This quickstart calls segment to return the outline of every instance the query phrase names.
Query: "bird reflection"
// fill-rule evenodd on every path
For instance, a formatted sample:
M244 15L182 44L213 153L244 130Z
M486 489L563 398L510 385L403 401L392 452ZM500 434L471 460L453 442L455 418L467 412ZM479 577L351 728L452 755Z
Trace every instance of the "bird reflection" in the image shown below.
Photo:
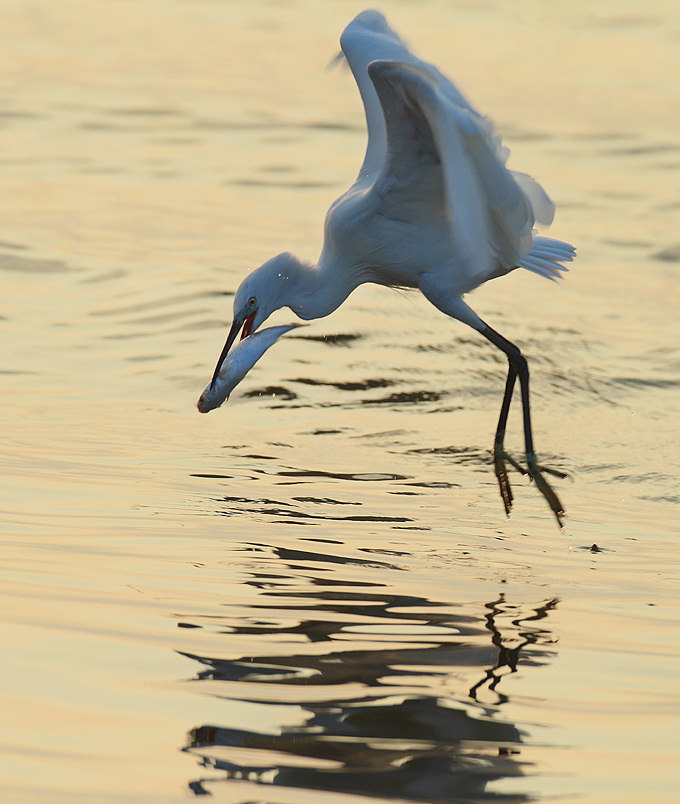
M498 799L492 794L484 796L487 785L494 780L523 775L522 767L507 748L520 742L520 733L513 724L480 720L459 709L451 708L430 697L415 697L393 704L375 705L371 699L356 699L349 702L329 701L320 706L310 706L311 716L303 728L285 729L278 735L261 734L246 730L204 726L191 731L188 750L201 756L204 767L226 772L226 779L244 779L281 786L425 801L458 801L471 798ZM270 758L275 751L279 756L277 763L245 764L213 755L215 750L224 748L266 752ZM305 758L308 764L301 766L291 757ZM527 800L524 795L510 797L515 801Z
M552 658L554 640L545 622L558 601L550 599L531 606L508 603L502 595L474 610L416 596L391 594L390 588L339 586L317 577L314 588L292 592L268 573L269 588L259 593L272 601L258 607L279 612L278 624L263 623L257 611L250 611L254 619L246 622L223 617L224 635L254 635L280 650L228 658L182 653L202 666L195 680L210 682L210 691L228 699L258 703L281 715L279 733L258 731L255 724L204 724L191 730L184 751L196 756L209 774L190 783L195 795L209 793L212 785L236 779L291 788L430 802L491 801L527 801L527 794L504 795L491 789L496 781L525 775L520 753L522 738L518 727L501 716L501 706L509 699L498 690L505 672L516 672L519 665L539 667ZM296 640L294 652L281 654L282 636L305 636L310 650ZM368 617L375 626L372 630L353 643L353 636ZM288 725L291 706L303 711L302 723ZM478 699L484 687L494 692L495 701L483 703Z
M526 623L543 619L557 606L558 600L554 599L536 608L533 615L512 621L519 630L520 640L518 644L510 645L505 643L502 630L496 624L497 615L508 613L504 594L496 601L485 605L491 611L486 616L486 625L492 636L492 643L498 650L498 657L495 665L487 670L484 678L471 687L469 693L470 697L477 700L479 690L487 684L490 691L495 691L503 675L503 669L507 668L511 673L517 672L517 667L522 649L529 645L535 644L541 639L544 644L551 641L546 635L550 632L534 628L522 628L522 622ZM499 692L497 703L505 703L509 699L503 694Z

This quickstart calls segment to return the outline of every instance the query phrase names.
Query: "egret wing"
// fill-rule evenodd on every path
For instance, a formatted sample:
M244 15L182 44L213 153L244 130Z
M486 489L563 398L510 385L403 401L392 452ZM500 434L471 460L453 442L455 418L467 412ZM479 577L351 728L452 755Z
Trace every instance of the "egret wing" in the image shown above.
M359 176L368 176L381 168L386 152L386 139L385 122L380 102L373 84L368 75L367 68L369 63L376 60L389 60L407 64L413 64L430 71L446 86L445 91L459 107L472 109L468 102L458 91L455 86L432 65L427 64L411 53L399 35L390 28L385 18L379 11L367 10L358 15L345 29L340 40L342 50L357 83L364 104L368 133L368 141L366 153Z
M423 61L413 54L396 32L390 28L384 16L379 11L369 10L361 13L348 25L341 36L341 47L357 83L364 104L368 133L368 145L359 176L368 179L381 168L387 152L387 136L385 120L374 84L368 76L368 65L375 60L398 62L402 64L416 66L436 82L439 94L459 110L466 110L480 121L484 120L450 80L433 65ZM535 219L538 223L549 225L554 218L554 204L539 184L527 174L510 171L529 201ZM487 121L486 127L489 146L504 165L510 151L503 146L500 139Z
M385 123L387 154L373 188L381 198L380 215L398 218L406 209L412 209L420 198L428 198L428 187L433 181L433 164L438 164L438 176L442 185L442 202L455 252L456 264L472 279L486 279L499 269L510 270L531 250L534 217L530 202L510 171L505 167L503 154L490 123L467 106L458 105L450 91L450 81L443 86L438 76L418 65L383 60L369 63L368 72L381 104Z

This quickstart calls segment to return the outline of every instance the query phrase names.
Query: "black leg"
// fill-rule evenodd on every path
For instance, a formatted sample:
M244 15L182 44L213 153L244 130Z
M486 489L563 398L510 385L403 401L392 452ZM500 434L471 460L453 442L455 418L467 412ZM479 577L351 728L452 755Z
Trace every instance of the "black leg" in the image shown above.
M517 371L513 363L509 360L509 367L499 419L494 442L493 454L495 471L505 509L506 515L510 515L513 499L513 495L506 468L506 459L516 469L524 475L527 471L517 463L511 456L506 454L504 450L504 440L508 415L513 392L517 375Z
M529 381L529 371L526 359L515 345L491 328L486 326L479 332L507 355L509 366L505 389L494 445L494 465L506 513L510 514L513 498L505 463L506 459L515 469L524 474L528 473L550 506L557 519L559 526L563 527L564 508L556 494L542 473L549 473L563 478L566 474L537 465L533 442L530 408ZM519 379L523 411L523 417L527 470L525 470L505 452L504 440L510 405L516 379Z

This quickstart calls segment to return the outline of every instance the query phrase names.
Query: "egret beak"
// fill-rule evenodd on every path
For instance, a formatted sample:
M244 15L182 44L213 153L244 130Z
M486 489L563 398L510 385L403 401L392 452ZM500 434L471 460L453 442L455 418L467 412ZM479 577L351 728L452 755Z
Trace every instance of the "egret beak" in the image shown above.
M222 366L242 326L243 327L240 340L242 340L250 334L256 311L244 318L240 316L235 316L226 341L219 358L210 384L211 389L213 387Z

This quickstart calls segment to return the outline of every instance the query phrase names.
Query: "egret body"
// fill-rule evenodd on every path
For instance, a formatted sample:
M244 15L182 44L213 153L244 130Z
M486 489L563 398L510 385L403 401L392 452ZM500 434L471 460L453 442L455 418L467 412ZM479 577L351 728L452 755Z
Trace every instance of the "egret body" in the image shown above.
M365 109L369 140L364 160L354 185L331 205L325 221L323 250L315 265L285 252L274 257L246 276L235 294L233 322L214 374L213 383L239 332L243 338L256 331L276 309L287 307L304 320L328 316L361 284L369 282L386 286L416 288L440 311L472 327L507 355L509 368L493 450L495 469L506 513L510 512L513 498L505 462L533 479L561 525L565 510L544 474L564 475L537 465L532 436L527 362L518 348L482 321L462 298L484 282L521 267L553 280L575 256L571 245L534 234L534 223L551 224L555 207L541 187L530 177L506 168L507 153L488 120L477 113L451 82L435 68L412 54L378 11L364 11L350 23L341 36L341 49L357 82ZM525 440L526 470L504 452L504 434L516 379L520 384Z

